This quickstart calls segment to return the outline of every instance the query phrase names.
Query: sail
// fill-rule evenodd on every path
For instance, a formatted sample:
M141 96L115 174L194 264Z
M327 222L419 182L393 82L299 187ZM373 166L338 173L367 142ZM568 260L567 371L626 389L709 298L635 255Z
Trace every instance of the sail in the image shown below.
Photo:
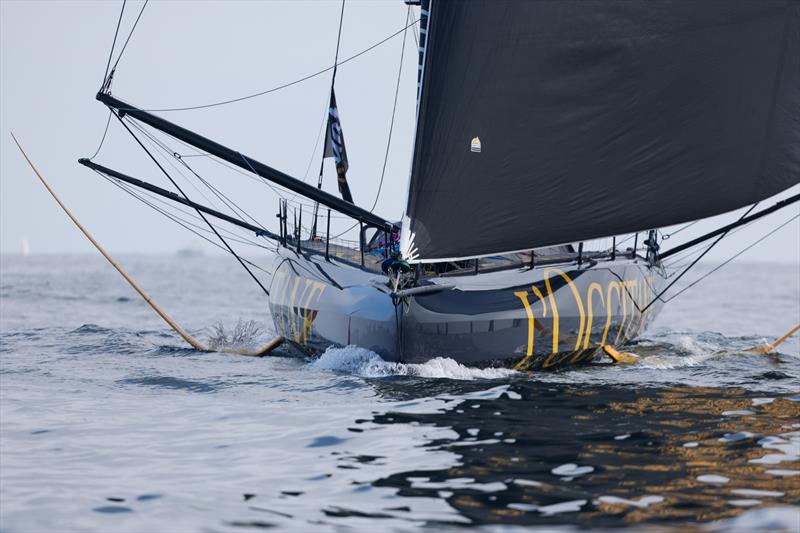
M740 1L730 0L636 2L577 0L477 0L462 2L431 1L415 145L401 247L406 257L419 262L483 256L656 228L726 212L774 195L800 181L800 3L789 0Z

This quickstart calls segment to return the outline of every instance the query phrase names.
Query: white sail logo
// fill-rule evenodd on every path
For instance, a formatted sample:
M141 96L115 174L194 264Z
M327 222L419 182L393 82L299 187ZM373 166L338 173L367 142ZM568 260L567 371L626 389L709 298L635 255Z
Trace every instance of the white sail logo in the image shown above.
M476 153L480 153L481 151L481 143L480 138L476 136L471 140L470 151Z

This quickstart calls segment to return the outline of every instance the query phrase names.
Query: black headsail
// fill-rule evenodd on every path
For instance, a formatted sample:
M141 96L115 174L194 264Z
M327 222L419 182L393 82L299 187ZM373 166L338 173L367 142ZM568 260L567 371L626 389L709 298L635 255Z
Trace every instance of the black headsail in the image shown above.
M421 262L489 255L661 227L726 212L776 194L800 181L800 2L788 0L740 1L731 0L632 2L577 0L504 0L460 2L431 1L415 150L402 246L407 258Z

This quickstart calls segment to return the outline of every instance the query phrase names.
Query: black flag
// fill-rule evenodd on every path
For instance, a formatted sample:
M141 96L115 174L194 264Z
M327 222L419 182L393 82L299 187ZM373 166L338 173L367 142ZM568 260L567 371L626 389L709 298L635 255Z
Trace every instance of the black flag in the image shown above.
M334 157L335 161L338 180L338 187L343 199L348 202L353 203L352 196L346 178L346 173L349 167L347 157L345 145L336 103L334 90L332 88L331 93L326 134L324 158Z

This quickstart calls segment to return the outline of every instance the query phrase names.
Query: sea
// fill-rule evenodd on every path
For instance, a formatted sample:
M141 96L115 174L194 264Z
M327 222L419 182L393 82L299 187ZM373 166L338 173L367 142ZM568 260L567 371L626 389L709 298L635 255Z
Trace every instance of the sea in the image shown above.
M357 346L330 348L317 359L306 358L286 346L264 359L190 350L99 255L0 256L0 531L5 533L59 531L101 532L394 531L573 531L589 529L648 531L800 531L800 342L795 335L767 356L750 350L773 342L800 321L800 270L797 265L731 263L668 303L648 331L626 350L641 356L636 364L616 365L601 358L587 365L549 372L520 373L501 368L467 369L446 356L418 365L392 364ZM119 262L180 325L204 341L259 346L273 336L266 297L230 257L181 253L177 255L120 255ZM716 266L702 264L685 277L688 283Z

